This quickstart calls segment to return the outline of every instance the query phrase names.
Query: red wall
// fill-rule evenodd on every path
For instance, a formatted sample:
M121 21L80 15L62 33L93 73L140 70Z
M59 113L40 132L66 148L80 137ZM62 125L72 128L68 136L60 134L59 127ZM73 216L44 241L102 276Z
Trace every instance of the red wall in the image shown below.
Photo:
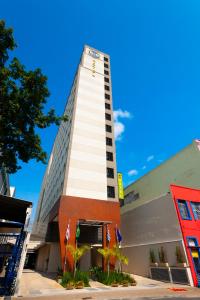
M198 286L197 278L191 254L190 249L188 246L187 237L195 237L197 240L200 247L200 220L195 220L191 205L190 204L191 201L200 202L200 190L198 190L181 186L171 185L170 184L171 191L176 209L184 241L186 249L188 259L195 287L196 286ZM190 220L184 220L182 219L179 211L178 202L177 200L186 200L190 214L190 215L192 219Z

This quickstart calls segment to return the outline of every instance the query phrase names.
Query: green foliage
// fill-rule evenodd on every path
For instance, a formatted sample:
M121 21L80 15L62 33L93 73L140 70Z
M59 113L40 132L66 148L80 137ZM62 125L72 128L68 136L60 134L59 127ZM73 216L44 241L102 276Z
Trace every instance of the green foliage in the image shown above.
M61 284L64 288L65 287L68 285L72 285L74 286L82 282L84 283L84 286L89 286L89 274L88 272L84 272L79 270L77 270L74 278L73 273L69 272L65 272L63 275Z
M107 264L107 273L109 277L109 275L110 269L109 271L110 259L112 255L114 258L115 254L112 248L106 247L104 248L100 248L96 250L104 257L104 258Z
M38 128L44 129L54 123L57 125L62 121L66 121L68 117L57 117L53 108L45 114L43 111L49 95L47 84L47 77L43 75L41 70L38 68L32 71L27 71L17 58L14 57L10 62L9 59L9 51L14 49L16 46L13 35L13 30L10 28L6 28L4 21L0 20L0 147L1 151L0 160L0 168L6 168L7 173L15 173L20 167L18 161L19 160L27 163L30 159L35 159L44 163L46 162L47 155L43 150L41 146L41 141L39 135L34 131Z
M66 249L69 250L73 258L74 262L74 278L76 275L76 271L77 273L76 267L77 263L80 259L90 248L89 246L85 245L84 245L80 247L74 247L74 246L69 244L69 245L66 246Z
M159 259L160 263L166 263L167 261L166 253L165 252L163 247L161 247L160 250L158 250Z
M119 245L114 245L113 248L112 247L114 257L117 259L120 265L120 272L122 272L122 264L128 265L128 257L122 254L122 252L120 248L119 249Z
M183 253L180 247L178 246L176 246L176 255L177 263L184 263L185 262L184 259Z
M150 261L150 263L155 263L156 262L156 258L155 253L153 249L150 249L149 257Z
M69 244L69 245L66 246L66 249L69 250L75 262L78 262L83 255L90 249L90 247L86 245L84 245L80 247L75 247Z
M127 274L120 272L115 271L108 273L103 271L99 269L96 269L95 277L96 277L98 281L106 285L110 285L114 283L123 284L124 280L125 281L129 283L133 283L134 281L134 279L128 274Z

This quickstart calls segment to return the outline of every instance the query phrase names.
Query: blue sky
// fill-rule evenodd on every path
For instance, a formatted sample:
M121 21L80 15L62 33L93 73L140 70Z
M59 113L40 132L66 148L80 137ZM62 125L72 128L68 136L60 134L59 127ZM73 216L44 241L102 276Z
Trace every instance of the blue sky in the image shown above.
M72 1L60 0L17 0L0 0L0 18L5 20L8 26L14 27L14 35L18 45L15 54L28 69L39 67L48 77L48 86L51 93L47 108L54 107L58 115L62 113L84 44L88 44L111 55L111 63L113 94L115 114L118 135L117 148L117 158L118 170L123 172L125 185L138 178L192 142L192 139L200 137L199 113L200 107L200 14L200 1L170 0L166 1L118 0L83 0ZM22 169L10 178L11 184L16 186L16 196L36 203L38 198L46 165L32 161L27 164L22 164ZM51 127L41 132L42 145L49 154L57 131L55 126Z

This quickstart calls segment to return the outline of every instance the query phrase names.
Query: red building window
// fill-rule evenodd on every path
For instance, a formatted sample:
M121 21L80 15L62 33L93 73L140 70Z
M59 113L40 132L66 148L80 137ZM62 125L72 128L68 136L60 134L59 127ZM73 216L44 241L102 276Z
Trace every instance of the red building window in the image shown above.
M200 202L191 202L191 205L195 220L200 220Z
M189 220L193 219L191 217L187 203L187 201L183 200L178 200L178 205L180 214L182 219L185 220Z

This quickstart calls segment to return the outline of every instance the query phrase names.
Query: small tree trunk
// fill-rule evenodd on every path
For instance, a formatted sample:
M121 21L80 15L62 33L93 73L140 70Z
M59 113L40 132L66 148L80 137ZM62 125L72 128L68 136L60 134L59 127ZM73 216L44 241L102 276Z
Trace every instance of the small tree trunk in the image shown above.
M74 263L74 277L75 279L76 271L76 260Z
M108 258L107 268L108 276L109 278L110 266L110 262Z

